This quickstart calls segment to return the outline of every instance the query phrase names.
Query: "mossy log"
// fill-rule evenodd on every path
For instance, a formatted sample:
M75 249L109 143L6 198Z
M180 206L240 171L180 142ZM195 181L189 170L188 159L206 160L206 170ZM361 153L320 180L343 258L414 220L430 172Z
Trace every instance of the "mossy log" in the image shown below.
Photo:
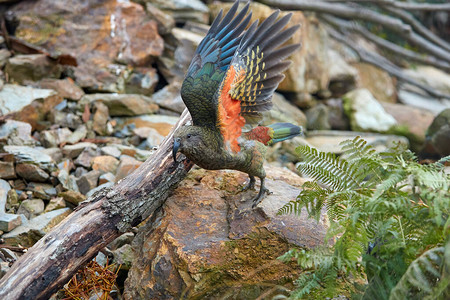
M184 125L190 118L186 109L175 127L152 156L134 172L111 188L102 190L94 194L84 202L70 215L41 239L24 255L13 265L11 269L0 281L0 299L47 299L69 281L79 268L92 259L103 248L120 235L158 211L165 201L169 193L185 176L193 164L185 159L176 164L172 157L172 136L175 129Z

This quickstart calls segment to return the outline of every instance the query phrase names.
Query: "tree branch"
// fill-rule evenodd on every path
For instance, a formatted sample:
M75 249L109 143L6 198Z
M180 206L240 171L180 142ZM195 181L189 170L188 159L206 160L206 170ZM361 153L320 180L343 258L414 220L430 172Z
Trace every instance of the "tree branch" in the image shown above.
M14 300L19 299L47 299L64 285L76 272L81 266L90 260L103 248L110 242L160 209L170 192L185 176L193 164L185 160L180 163L174 163L171 152L172 138L174 130L185 124L190 118L186 109L172 131L161 144L157 152L153 155L133 173L129 175L113 187L98 192L84 202L70 215L41 239L13 265L11 269L0 281L0 299Z

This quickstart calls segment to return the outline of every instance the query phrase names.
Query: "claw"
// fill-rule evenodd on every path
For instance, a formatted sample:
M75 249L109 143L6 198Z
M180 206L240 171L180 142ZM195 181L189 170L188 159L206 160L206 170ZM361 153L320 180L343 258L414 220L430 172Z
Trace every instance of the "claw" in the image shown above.
M261 183L260 190L257 196L257 197L252 200L253 202L252 207L253 209L256 208L259 203L263 200L266 193L269 194L271 193L265 186L264 184L265 180L264 178L259 178L261 179Z
M255 183L256 181L254 176L249 175L250 180L242 189L242 191L245 191L250 189L254 189Z

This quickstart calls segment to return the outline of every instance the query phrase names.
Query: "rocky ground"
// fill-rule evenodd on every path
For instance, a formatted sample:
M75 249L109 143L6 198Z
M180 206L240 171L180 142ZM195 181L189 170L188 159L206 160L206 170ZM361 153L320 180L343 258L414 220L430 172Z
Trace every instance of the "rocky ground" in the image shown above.
M31 246L95 191L112 185L134 170L151 155L173 126L184 108L179 92L184 73L197 46L208 29L209 20L222 8L228 9L230 4L216 2L208 6L200 1L159 0L139 1L68 1L39 0L18 2L9 7L6 19L10 36L0 38L0 199L0 277L4 274L25 249ZM186 295L192 298L221 295L246 299L256 298L262 294L274 295L283 291L273 287L289 284L299 271L293 266L282 264L275 259L293 246L312 247L322 244L326 226L325 218L319 223L302 216L276 216L277 209L297 196L304 180L295 173L295 147L306 143L325 151L339 152L341 141L360 135L381 150L393 142L404 143L432 158L450 154L449 101L432 99L411 86L399 84L385 72L359 61L353 52L332 40L314 16L295 11L291 22L303 25L290 43L302 42L302 49L292 56L293 63L273 100L275 108L265 118L265 122L289 122L304 126L307 135L271 147L267 158L268 188L274 193L266 198L257 210L250 210L248 200L255 192L240 192L246 176L238 172L193 170L167 201L160 217L160 226L149 233L144 221L134 232L126 233L108 247L114 262L122 265L121 280L126 280L123 294L132 299L162 299ZM445 93L450 94L450 76L430 67L417 66L409 75ZM263 19L273 11L269 6L252 3L253 18ZM433 125L427 133L427 129L439 113Z

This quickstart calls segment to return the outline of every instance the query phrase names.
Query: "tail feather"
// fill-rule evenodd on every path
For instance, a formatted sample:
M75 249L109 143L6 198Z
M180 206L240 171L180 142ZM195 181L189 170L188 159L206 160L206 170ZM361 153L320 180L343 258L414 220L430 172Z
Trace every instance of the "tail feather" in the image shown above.
M244 133L245 137L249 140L256 140L266 145L271 145L275 143L290 139L302 133L302 128L298 126L288 123L276 123L266 127L262 126L257 127L248 132Z

